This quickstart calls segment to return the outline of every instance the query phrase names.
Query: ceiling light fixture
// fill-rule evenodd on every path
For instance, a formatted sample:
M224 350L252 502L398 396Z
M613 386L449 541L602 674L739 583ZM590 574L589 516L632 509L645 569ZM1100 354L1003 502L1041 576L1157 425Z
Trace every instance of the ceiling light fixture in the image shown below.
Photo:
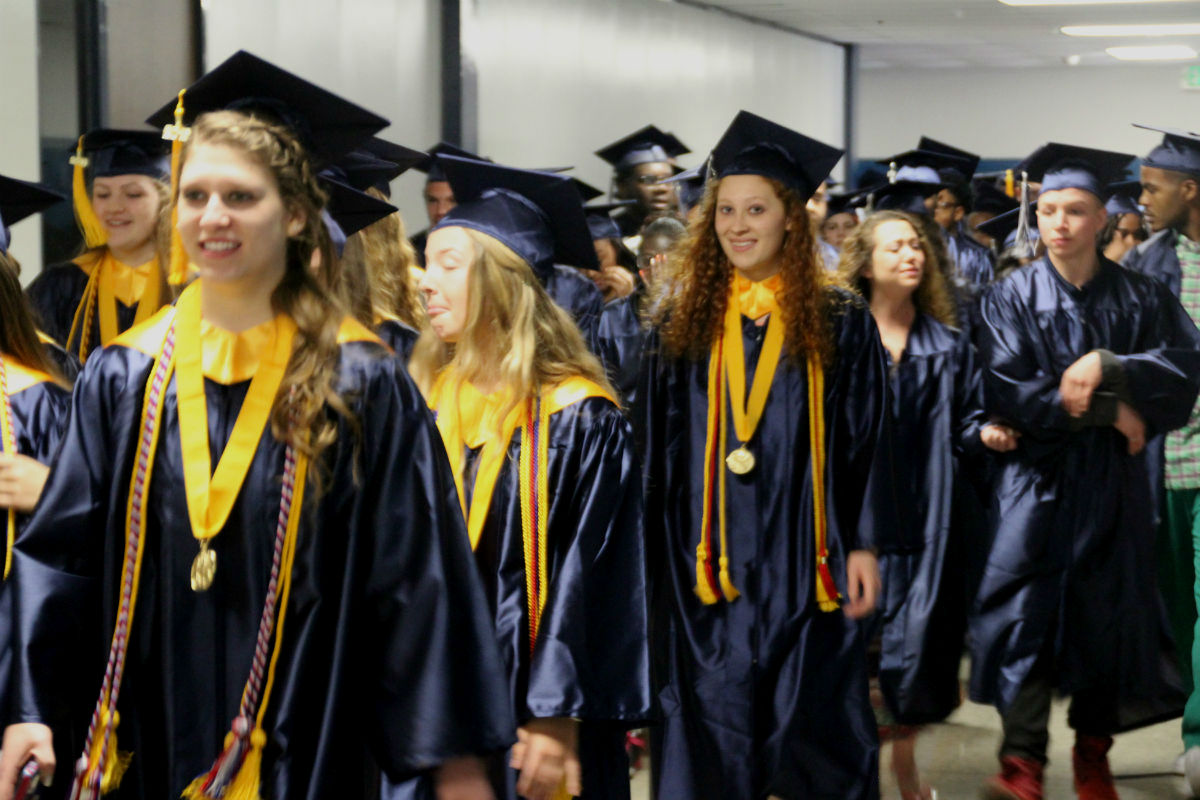
M1158 24L1104 25L1082 25L1065 26L1059 29L1065 35L1075 37L1156 37L1167 36L1200 35L1200 22L1192 23Z
M1195 59L1200 56L1196 50L1186 45L1177 44L1173 45L1129 46L1106 48L1106 52L1111 56L1117 59L1127 61L1178 61Z
M1179 2L1194 2L1194 0L999 0L999 2L1011 6L1051 6L1074 5L1099 5L1122 4L1141 4Z

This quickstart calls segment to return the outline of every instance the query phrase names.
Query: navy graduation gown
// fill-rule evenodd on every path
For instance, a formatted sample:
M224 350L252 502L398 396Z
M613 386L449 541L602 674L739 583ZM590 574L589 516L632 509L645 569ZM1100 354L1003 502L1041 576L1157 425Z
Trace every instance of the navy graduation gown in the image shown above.
M384 343L390 347L403 364L407 364L419 335L417 331L399 320L383 320L376 326L374 332Z
M52 382L39 382L10 394L9 399L12 411L12 421L17 453L33 458L44 464L51 464L59 443L70 407L71 396L69 391ZM6 724L9 720L8 689L11 678L11 650L12 616L11 595L7 584L0 591L0 710ZM16 518L19 531L29 520L28 514L19 513ZM0 508L0 523L6 519L7 511Z
M425 771L450 756L503 749L512 741L513 724L484 603L441 441L422 398L398 362L375 341L341 344L336 383L361 425L361 437L340 420L337 440L322 457L323 494L310 482L304 500L280 661L265 720L268 740L261 769L263 798L374 798L380 769L397 780ZM194 777L208 770L220 750L247 676L269 574L285 446L263 435L230 518L213 543L219 566L211 590L192 593L188 575L196 549L185 506L174 378L166 389L162 426L146 508L147 540L120 708L120 747L135 754L117 798L175 798ZM13 586L16 617L14 703L17 721L45 721L55 729L61 775L54 790L65 790L99 688L115 618L127 497L145 385L168 311L104 350L89 361L79 382L67 432L39 508L17 543ZM204 380L214 465L227 439L249 383L227 385Z
M605 367L610 380L620 393L623 404L628 408L635 404L637 387L640 377L642 351L645 343L646 332L641 320L640 311L646 289L639 279L636 291L625 297L616 299L604 305L597 328L596 341L596 353Z
M475 557L484 584L518 725L533 718L572 717L581 719L579 748L585 799L616 800L629 797L628 761L624 749L624 732L650 719L653 709L649 667L640 466L637 461L630 424L606 398L587 398L549 416L548 592L534 653L530 654L519 484L520 431L515 434L496 482ZM507 760L490 765L495 789L499 800L516 800L516 772L507 767ZM386 798L426 797L416 787L385 791ZM468 451L463 473L470 475L479 451ZM471 481L465 487L469 504Z
M1057 688L1065 695L1090 689L1113 698L1115 730L1129 729L1180 714L1184 699L1155 582L1153 512L1145 452L1131 457L1124 437L1109 425L1087 426L1071 418L1061 406L1058 389L1062 373L1079 358L1096 348L1113 352L1123 367L1125 388L1119 390L1146 421L1148 438L1185 424L1200 388L1200 333L1165 286L1102 258L1096 276L1080 290L1072 285L1044 257L993 286L983 299L980 337L986 409L1022 433L1018 450L1001 456L992 510L992 540L970 622L973 657L972 698L1006 710L1044 647L1053 647ZM1119 388L1105 384L1100 390L1111 393Z
M568 266L553 264L544 272L537 273L548 295L561 308L567 311L579 329L592 352L596 352L597 330L604 306L603 295L593 282L575 269Z
M74 342L67 341L78 308L90 276L73 261L47 266L27 287L26 293L33 306L42 330L62 346L78 355L79 331ZM115 300L118 331L125 331L133 325L137 312L137 304L126 306L119 300ZM99 312L93 314L92 329L89 336L89 354L100 346Z
M895 461L891 482L895 496L874 497L863 513L868 517L902 508L904 537L891 546L881 546L879 559L883 588L878 613L866 622L869 631L882 630L880 684L891 713L903 724L920 724L942 720L960 703L958 673L966 625L967 553L982 531L982 508L973 469L985 452L979 434L984 423L981 381L972 346L963 334L922 313L916 315L900 362L891 366L892 442ZM887 527L886 516L877 527Z
M994 279L995 257L991 249L981 244L968 235L962 223L956 223L955 228L944 235L948 255L956 266L959 274L974 287L985 287Z
M652 337L644 357L639 417L644 421L646 517L652 568L653 639L663 721L653 740L656 796L678 800L759 800L770 793L785 798L853 800L878 797L877 732L869 702L864 644L859 626L840 611L821 612L815 602L815 539L811 491L806 369L784 357L775 375L762 419L749 445L758 463L747 476L727 475L727 533L732 582L742 594L735 602L704 606L694 592L706 437L708 359L664 358ZM862 301L839 290L832 299L831 323L837 356L826 377L828 536L831 572L844 595L847 552L874 546L874 532L859 523L866 487L887 426L885 357L875 323ZM766 329L742 318L748 389ZM731 433L729 450L738 445Z

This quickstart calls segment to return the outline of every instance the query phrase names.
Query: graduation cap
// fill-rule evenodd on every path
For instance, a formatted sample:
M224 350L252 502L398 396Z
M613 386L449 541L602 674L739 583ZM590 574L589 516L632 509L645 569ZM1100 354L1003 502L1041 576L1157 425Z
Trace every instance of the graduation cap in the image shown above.
M709 172L709 159L694 167L684 170L669 178L664 179L659 183L670 183L676 186L681 210L686 212L698 204L703 196Z
M376 180L367 186L359 186L360 190L375 188L390 198L390 182L405 172L424 162L428 157L425 152L387 141L378 137L373 137L362 144L360 148L348 154L338 165L346 169L346 157L353 162L357 161L359 170L377 169L375 176ZM371 168L365 158L369 157L377 163ZM385 168L384 164L391 164L390 168Z
M170 146L157 131L147 130L96 129L80 136L69 162L73 165L72 196L76 217L88 249L106 244L107 236L91 204L85 174L89 174L92 179L137 174L161 181L169 179L170 167L169 155Z
M974 196L973 201L973 207L975 211L989 212L997 215L1016 209L1019 205L1017 201L995 185L991 178L986 178L982 180L977 179L972 182Z
M31 215L46 209L66 199L64 196L37 183L28 182L0 175L0 254L7 254L11 241L10 226Z
M961 163L961 167L950 164L942 165L944 167L955 169L962 173L967 180L976 172L981 160L980 156L944 143L923 135L919 141L917 150L936 153L957 158Z
M1020 223L1020 208L1016 207L977 225L975 229L1002 243L1002 249L1006 249L1017 244L1017 236ZM1035 225L1029 229L1028 238L1030 245L1041 237ZM1037 207L1035 203L1028 207L1027 216L1035 214Z
M405 168L393 162L378 158L365 150L355 150L342 156L336 163L321 171L321 175L332 178L361 192L373 187L387 187L391 180L404 172Z
M571 176L570 179L574 184L580 195L582 202L586 203L603 195L603 191L577 177ZM632 204L632 201L621 201L618 203L611 204L615 207L621 207Z
M1140 182L1135 180L1116 182L1107 186L1109 194L1105 202L1105 209L1110 216L1117 216L1127 214L1136 214L1141 215L1142 211L1137 202L1142 192L1142 186Z
M949 184L946 179L938 170L952 169L964 177L973 172L972 162L968 159L948 153L918 148L900 153L885 159L881 159L875 162L888 167L890 180L930 184L940 188Z
M413 167L417 170L427 174L426 182L447 182L447 177L438 162L439 157L445 155L477 161L491 163L491 159L476 154L445 142L439 142L427 150L424 159Z
M585 213L588 227L593 241L608 239L621 239L621 232L616 222L611 216L612 211L637 204L635 200L623 200L591 205L585 205L583 209Z
M225 109L272 118L289 128L318 162L327 163L358 147L389 124L388 120L364 108L267 61L242 50L234 54L187 88L177 101L168 102L148 118L148 123L164 130L164 135L181 136L173 127L178 105L182 105L181 125L190 125L200 113Z
M1106 186L1123 178L1129 164L1135 159L1132 155L1115 152L1058 143L1049 143L1039 148L1015 168L1018 174L1023 174L1024 181L1041 182L1041 193L1071 188L1082 189L1102 198L1107 196Z
M332 219L346 236L350 236L368 226L398 211L396 207L337 179L335 171L324 171L318 176L320 184L329 196L326 209Z
M709 168L719 178L734 175L754 174L777 180L797 192L802 200L810 198L843 156L843 151L823 143L749 112L743 110L738 113L717 144L708 160Z
M136 130L96 129L81 137L74 152L78 156L81 152L86 162L80 165L74 158L73 163L86 168L91 178L133 174L145 175L162 181L169 177L170 166L169 162L170 146L157 130Z
M628 171L639 164L664 162L671 163L673 158L691 152L675 135L663 131L653 125L648 125L594 152L596 155L611 165L617 173Z
M878 210L897 210L927 217L930 212L924 201L931 195L936 192L940 184L931 184L926 182L901 179L876 187L869 191L873 201L873 209Z
M854 214L856 209L865 207L869 194L859 191L854 191L828 195L828 208L826 219L840 213L847 213Z
M1142 165L1165 170L1182 173L1200 178L1200 134L1179 129L1158 127L1135 123L1135 127L1158 132L1164 134L1163 142L1151 151L1142 161Z
M471 228L494 238L509 247L539 274L544 274L555 262L582 268L598 269L598 263L578 191L572 179L550 173L521 169L446 155L438 156L458 203L432 230L453 226Z

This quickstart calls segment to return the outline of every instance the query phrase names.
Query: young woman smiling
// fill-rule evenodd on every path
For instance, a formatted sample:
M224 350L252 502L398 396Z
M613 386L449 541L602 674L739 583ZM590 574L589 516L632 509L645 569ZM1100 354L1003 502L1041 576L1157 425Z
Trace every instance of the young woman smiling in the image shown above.
M646 516L651 554L656 662L665 668L659 697L665 719L652 744L659 797L756 800L765 796L867 798L878 796L877 741L871 718L864 651L857 620L873 610L879 577L872 541L857 523L886 413L884 356L873 320L861 300L827 286L805 203L839 159L841 152L747 112L740 112L709 159L715 174L673 270L674 289L657 307L639 395L646 450Z
M983 416L980 376L969 340L954 328L954 306L932 242L917 217L903 211L879 211L867 218L844 242L840 269L848 284L867 299L889 357L893 452L898 462L888 483L904 499L901 548L882 548L879 558L883 587L880 611L866 625L873 652L879 651L878 681L881 697L873 698L882 736L892 740L891 766L903 800L928 800L934 793L920 781L914 754L918 725L943 719L960 703L958 672L966 620L966 546L977 537L981 504L970 479L970 459L980 457L985 446L1005 452L1017 446L1012 430L987 423ZM881 527L895 522L879 516L876 501L866 506L866 518ZM893 508L883 499L884 514Z
M426 242L426 272L420 283L431 323L415 347L408 367L433 407L457 481L471 543L492 611L519 729L507 770L502 763L492 770L498 798L548 800L569 794L589 798L628 798L629 782L623 732L644 722L651 714L640 481L632 434L603 370L567 313L553 303L537 277L537 267L554 262L594 265L595 254L574 184L562 177L446 157L441 160L459 202L431 231Z
M169 203L167 182L167 145L156 131L94 130L81 138L73 159L75 177L73 190L76 212L87 250L72 262L47 267L30 285L27 291L47 333L82 361L95 349L106 344L134 324L146 320L171 299L166 286L162 245L166 240L166 218L163 211ZM90 191L84 178L90 178Z
M337 260L320 214L324 199L308 151L295 132L257 111L205 113L192 124L178 179L177 231L198 277L170 307L96 354L83 375L46 497L15 548L14 597L24 612L15 634L15 702L21 722L6 729L0 762L0 798L8 799L18 767L32 756L48 774L55 764L53 743L75 757L73 798L94 798L121 785L122 797L162 798L275 797L376 798L378 770L397 780L436 769L441 797L491 798L480 762L468 757L508 746L512 729L497 657L437 432L416 388L382 342L346 314L337 298ZM253 80L282 92L299 79L240 53L189 90L219 108ZM302 82L306 118L324 113L341 122L365 111ZM78 703L79 687L96 700L86 740L70 736L89 708Z

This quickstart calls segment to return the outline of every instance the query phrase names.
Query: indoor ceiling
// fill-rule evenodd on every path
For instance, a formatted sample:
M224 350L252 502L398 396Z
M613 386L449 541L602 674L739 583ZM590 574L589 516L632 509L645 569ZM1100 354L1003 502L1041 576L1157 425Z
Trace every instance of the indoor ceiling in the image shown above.
M1087 65L1120 64L1104 52L1106 47L1148 41L1125 38L1078 38L1065 36L1058 31L1063 25L1200 22L1200 1L1015 7L993 0L780 0L772 3L753 0L705 0L694 4L717 8L840 43L860 44L861 68L918 67L941 68L968 67L1041 67L1065 65L1069 57L1078 56L1077 63ZM1200 51L1200 34L1154 41L1189 44Z

